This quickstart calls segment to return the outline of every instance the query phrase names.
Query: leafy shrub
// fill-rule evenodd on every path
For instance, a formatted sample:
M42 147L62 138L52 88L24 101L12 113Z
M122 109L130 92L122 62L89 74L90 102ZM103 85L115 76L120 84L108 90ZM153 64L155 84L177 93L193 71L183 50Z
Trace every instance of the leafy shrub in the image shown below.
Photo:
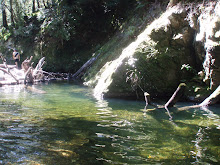
M11 35L12 35L10 31L4 27L3 26L0 30L0 39L6 41L8 40Z

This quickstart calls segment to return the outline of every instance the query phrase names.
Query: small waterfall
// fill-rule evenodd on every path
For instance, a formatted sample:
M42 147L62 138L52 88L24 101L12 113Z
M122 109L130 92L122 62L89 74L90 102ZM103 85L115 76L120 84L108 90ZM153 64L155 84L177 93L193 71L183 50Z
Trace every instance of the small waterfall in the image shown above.
M213 57L213 53L212 53L215 48L216 47L220 45L217 39L214 38L219 38L220 34L219 28L216 26L219 24L220 12L220 2L216 3L218 4L212 3L210 3L208 7L207 5L206 7L199 17L198 20L198 21L200 25L200 30L196 37L196 41L199 42L204 42L204 47L206 51L205 58L203 65L205 76L204 81L210 80L210 88L211 90L213 85L219 86L218 85L218 83L214 84L213 78L215 74L213 74L214 71L213 66L217 64L215 64L216 57Z
M163 15L150 24L137 38L136 41L133 42L124 49L119 57L115 60L106 64L103 68L104 71L102 72L100 77L99 77L97 85L95 87L94 92L94 96L99 100L103 98L103 93L106 93L108 90L108 88L112 81L112 76L115 71L119 68L125 58L132 58L133 55L137 47L144 41L150 41L150 39L149 34L153 31L151 30L156 29L160 27L165 27L166 30L166 26L170 24L170 22L168 18L172 13L175 13L182 9L178 8L180 7L174 6L166 11Z

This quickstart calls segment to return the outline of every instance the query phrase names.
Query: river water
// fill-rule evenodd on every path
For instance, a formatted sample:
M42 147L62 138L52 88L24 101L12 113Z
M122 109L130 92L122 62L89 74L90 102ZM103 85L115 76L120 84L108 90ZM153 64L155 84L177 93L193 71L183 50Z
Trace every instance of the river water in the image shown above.
M114 99L110 99L97 101L92 95L92 90L86 87L66 82L51 83L34 85L32 88L25 88L21 85L15 86L6 86L0 87L0 164L61 165L77 164L81 165L100 164L218 164L220 161L220 121L219 119L220 109L219 105L212 106L205 110L197 109L192 109L180 111L176 108L169 110L173 120L170 120L166 110L162 109L155 109L149 106L149 112L144 111L145 101L137 101ZM177 107L193 105L191 103L178 103Z

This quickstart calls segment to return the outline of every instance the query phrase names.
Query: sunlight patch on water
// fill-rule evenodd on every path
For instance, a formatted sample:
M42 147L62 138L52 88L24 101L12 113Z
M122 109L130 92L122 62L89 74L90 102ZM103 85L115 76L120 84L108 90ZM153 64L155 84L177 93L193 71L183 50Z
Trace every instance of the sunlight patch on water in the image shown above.
M11 99L19 99L19 95L20 96L23 91L24 93L24 85L5 85L0 88L2 89L1 92L2 94L5 93L3 94L10 95L11 92L12 93L14 94L10 96L12 97L8 97Z

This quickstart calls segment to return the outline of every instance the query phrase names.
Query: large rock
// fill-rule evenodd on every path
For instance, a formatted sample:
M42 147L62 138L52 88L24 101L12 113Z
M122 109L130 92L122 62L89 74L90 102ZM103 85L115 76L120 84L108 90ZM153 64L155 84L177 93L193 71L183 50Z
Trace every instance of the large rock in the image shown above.
M194 51L192 47L193 40L194 33L195 35L195 30L191 28L186 20L187 13L184 9L180 9L170 15L166 20L161 20L167 22L167 24L160 26L154 27L149 35L150 41L146 36L146 40L139 45L134 54L133 58L137 60L135 64L135 69L128 65L130 59L124 60L124 66L118 69L118 70L114 75L113 81L109 88L108 96L114 95L118 94L120 97L123 93L127 96L129 92L133 96L139 93L140 96L143 95L143 91L150 92L152 96L159 97L166 97L171 95L181 81L185 81L192 78L194 75L192 68L196 67L196 62L194 56ZM191 68L186 72L186 68L182 68L182 66L187 66ZM128 82L126 84L125 79L127 78ZM136 77L137 81L134 77Z
M186 95L188 99L200 101L207 97L211 91L210 89L214 90L219 84L220 80L220 50L219 46L220 28L220 8L219 6L220 2L213 2L202 4L177 5L169 8L166 12L148 26L137 38L137 40L130 44L129 52L126 52L128 56L123 51L122 55L127 58L121 58L121 61L117 60L117 62L114 60L109 63L123 63L114 68L114 71L110 74L111 82L104 92L107 97L132 97L143 96L143 92L148 92L154 97L170 97L180 83L184 81L187 85ZM97 83L103 74L99 73L96 77ZM110 64L111 67L105 66L103 70L111 69L112 65ZM135 45L132 50L130 46ZM106 84L104 80L102 85Z

